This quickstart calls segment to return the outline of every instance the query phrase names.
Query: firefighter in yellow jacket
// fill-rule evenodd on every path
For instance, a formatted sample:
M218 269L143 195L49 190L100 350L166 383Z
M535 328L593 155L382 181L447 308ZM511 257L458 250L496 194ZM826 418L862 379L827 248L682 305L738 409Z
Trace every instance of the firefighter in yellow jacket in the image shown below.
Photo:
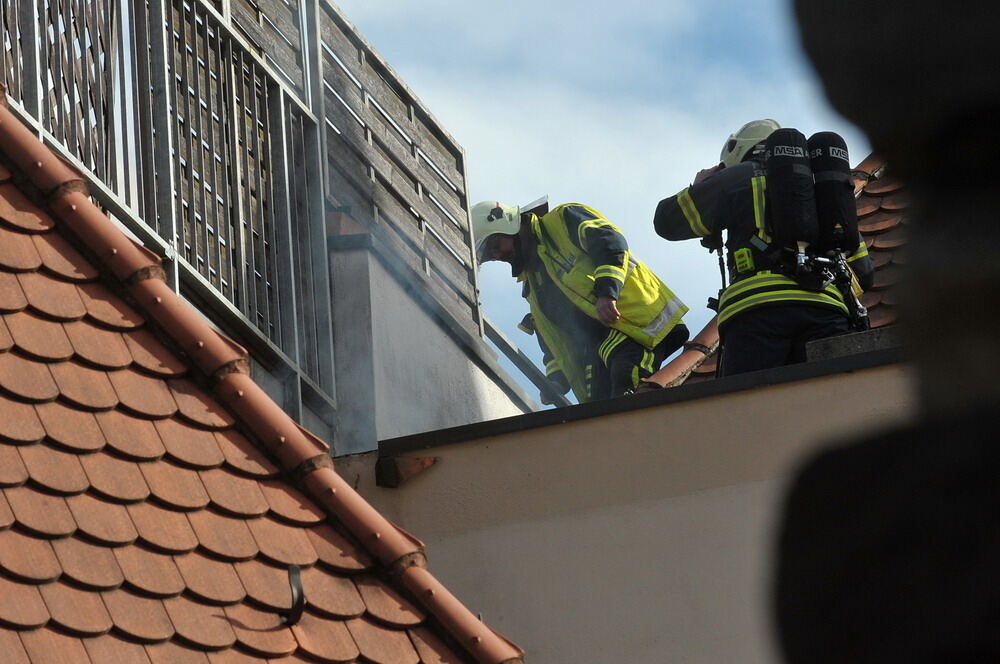
M521 327L530 333L537 333L543 352L547 377L563 394L571 388L580 403L630 393L644 379L656 371L663 360L686 341L689 333L681 318L688 309L644 263L632 256L622 232L595 210L579 203L562 204L542 216L530 213L522 215L518 207L491 201L479 203L471 209L478 262L497 260L509 263L531 310Z

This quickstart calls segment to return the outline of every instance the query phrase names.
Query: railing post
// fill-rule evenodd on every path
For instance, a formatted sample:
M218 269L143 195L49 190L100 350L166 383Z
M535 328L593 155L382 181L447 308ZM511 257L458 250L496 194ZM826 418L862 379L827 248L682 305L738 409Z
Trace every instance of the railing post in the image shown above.
M46 87L41 80L43 73L39 65L40 59L39 51L48 47L47 35L44 41L40 39L39 21L42 17L38 10L38 0L21 0L18 4L18 25L21 32L21 79L20 83L21 105L29 115L38 120L40 126L44 126L41 116L41 94Z
M168 18L171 10L170 0L148 0L149 17L150 59L150 90L155 148L153 152L154 184L156 191L154 217L156 230L166 241L169 253L166 268L168 276L168 282L175 291L180 291L180 274L177 264L178 248L176 182L174 163L177 158L175 148L174 125L177 110L174 101L173 68L173 37ZM146 4L144 0L136 0L139 6Z
M313 277L315 305L313 310L316 320L319 375L315 377L317 383L331 394L335 394L335 369L334 364L332 294L330 284L329 254L326 238L326 194L327 180L325 107L323 87L323 72L320 24L321 11L318 0L302 0L301 23L303 27L301 49L303 54L306 90L316 123L303 123L309 126L304 132L306 165L309 181L316 184L308 189L310 197L310 217L308 221L314 273Z

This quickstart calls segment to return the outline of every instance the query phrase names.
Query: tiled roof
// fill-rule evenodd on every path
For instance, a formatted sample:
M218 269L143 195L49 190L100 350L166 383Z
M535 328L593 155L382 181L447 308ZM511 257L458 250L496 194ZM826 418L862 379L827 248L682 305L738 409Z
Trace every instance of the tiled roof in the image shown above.
M904 246L906 241L907 208L908 200L904 184L886 173L885 162L878 155L871 155L853 170L859 227L875 266L874 285L863 295L863 304L868 308L871 325L874 329L896 322L898 292L894 287L899 278L901 266L905 264ZM706 359L694 350L687 350L662 368L652 379L665 386L696 383L714 379L718 361L718 331L714 317L696 338L700 345L714 350Z
M128 240L88 199L79 180L4 107L0 109L0 221L0 658L5 664L295 662L371 662L381 664L440 664L521 662L521 651L483 625L426 571L421 543L385 520L333 471L326 445L299 427L247 377L245 352L214 331L163 282L158 259ZM281 617L293 608L288 567L299 565L306 604L300 621L289 627ZM38 196L49 202L45 211L33 201Z

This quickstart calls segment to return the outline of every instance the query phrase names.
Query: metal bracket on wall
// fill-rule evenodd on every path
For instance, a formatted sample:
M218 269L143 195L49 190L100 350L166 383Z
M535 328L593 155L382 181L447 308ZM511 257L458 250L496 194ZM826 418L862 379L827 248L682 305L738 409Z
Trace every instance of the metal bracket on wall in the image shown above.
M397 488L408 480L434 465L439 461L441 457L386 457L378 457L375 470L376 476L376 486L384 488Z

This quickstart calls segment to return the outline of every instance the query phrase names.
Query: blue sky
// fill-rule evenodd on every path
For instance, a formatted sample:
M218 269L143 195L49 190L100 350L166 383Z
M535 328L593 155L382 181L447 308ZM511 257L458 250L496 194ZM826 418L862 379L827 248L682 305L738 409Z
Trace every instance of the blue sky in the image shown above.
M694 0L601 0L509 0L505 3L476 0L341 0L336 3L466 150L470 203L489 198L520 205L547 194L551 203L583 202L600 211L623 230L635 255L647 262L692 309L685 319L694 334L713 316L704 303L719 290L718 262L694 241L669 244L653 233L652 218L657 202L688 185L695 172L717 162L721 145L730 133L749 120L768 117L807 133L827 129L842 132L857 164L870 150L861 133L831 111L799 49L788 2L784 0L726 0L711 3ZM484 311L530 356L540 358L535 341L515 329L527 307L504 264L487 263L479 273Z

